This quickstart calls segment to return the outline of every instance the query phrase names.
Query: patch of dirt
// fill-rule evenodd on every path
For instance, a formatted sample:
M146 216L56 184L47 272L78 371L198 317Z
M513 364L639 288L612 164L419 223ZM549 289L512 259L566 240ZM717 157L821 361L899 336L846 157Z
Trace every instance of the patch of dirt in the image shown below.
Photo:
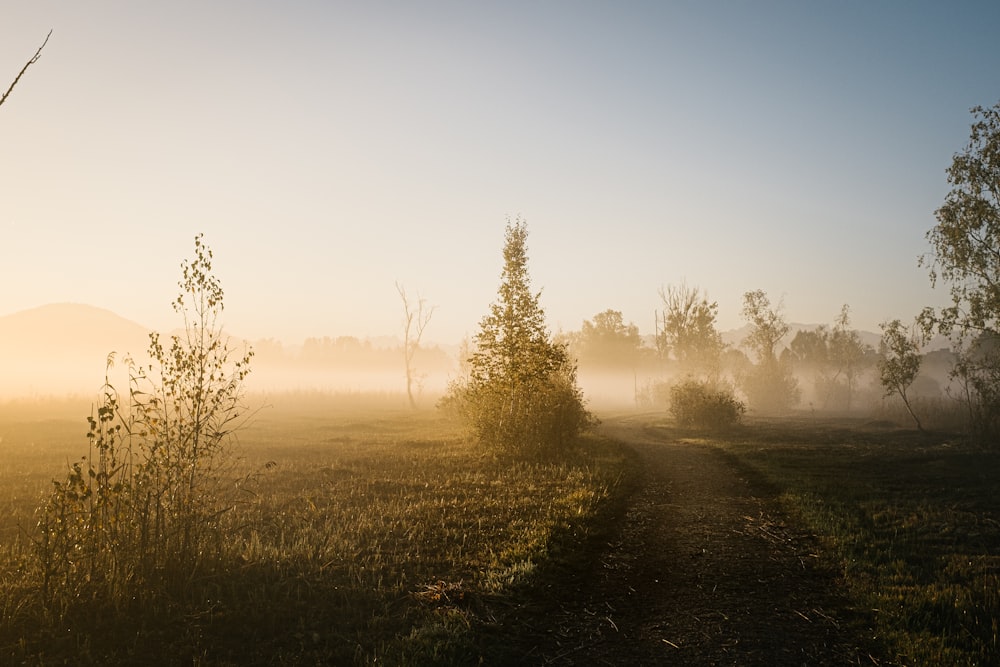
M578 563L497 620L486 655L503 655L502 661L527 665L818 665L883 664L867 615L852 610L835 574L821 565L817 540L787 521L768 490L747 480L720 451L708 447L665 441L637 417L612 419L602 427L608 435L629 445L639 456L642 472L639 484L615 528Z

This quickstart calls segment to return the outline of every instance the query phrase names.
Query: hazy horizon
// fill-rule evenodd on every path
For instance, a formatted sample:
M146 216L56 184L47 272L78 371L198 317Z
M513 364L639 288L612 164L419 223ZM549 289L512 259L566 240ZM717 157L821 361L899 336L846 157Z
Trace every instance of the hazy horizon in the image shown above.
M308 332L300 338L285 339L265 334L254 339L226 326L224 314L220 319L224 336L251 344L272 342L290 350L301 348L308 340L347 338L369 343L380 349L402 346L403 340L402 322L397 326L397 330L358 335L347 331L322 331ZM78 308L102 312L136 327L142 332L142 340L146 340L149 333L156 331L162 334L174 333L183 329L181 320L177 320L169 327L162 329L146 326L143 322L135 321L116 312L112 309L81 302L56 302L43 304L8 313L0 313L0 320L47 310L58 311L65 308L72 310ZM421 345L425 347L438 347L450 350L458 349L466 338L465 334L461 339L442 339L429 336L422 340ZM831 327L834 321L818 322L801 322L788 317L782 308L782 314L792 329L786 338L791 338L798 329L812 330L817 327ZM724 339L732 337L751 325L741 320L734 328L718 328ZM556 335L580 332L582 321L574 327L552 330L552 334ZM639 334L646 343L650 343L656 332L639 326ZM879 335L879 328L867 329L852 324L852 329L865 334ZM470 342L478 330L478 325L466 336ZM95 340L102 340L100 332L91 334ZM597 313L583 319L592 321Z
M226 328L248 338L295 341L323 331L366 338L398 330L402 314L396 283L437 307L426 340L458 340L473 334L497 292L505 218L521 215L528 221L530 272L553 331L571 331L607 308L651 332L660 287L685 281L719 302L719 329L738 328L742 293L763 288L791 321L829 323L847 302L856 328L866 330L947 300L916 262L948 187L944 171L968 139L971 106L995 104L1000 86L994 30L1000 7L987 3L685 3L337 3L180 3L141 5L113 0L82 5L46 0L7 7L0 31L0 80L8 83L53 29L48 45L0 111L0 181L4 186L2 266L12 288L0 295L0 314L52 303L90 303L157 330L171 330L179 267L200 231L215 254L215 270L226 292Z
M114 367L110 372L113 384L120 388L127 386L126 359L130 357L140 364L146 363L150 329L108 310L90 304L49 304L0 317L0 399L63 396L95 397L101 385L108 355L114 353ZM222 332L233 350L242 350L247 343L256 351L246 388L254 392L294 392L404 394L405 369L400 333L371 338L361 338L334 332L317 332L304 340L287 343L273 339L249 340L226 328ZM642 330L645 351L632 363L620 358L609 365L586 355L580 358L580 383L587 397L602 405L631 406L639 390L670 381L676 371L659 363L650 334ZM459 373L459 341L423 340L414 361L420 404L430 407ZM781 343L786 346L800 329L811 330L823 323L789 323L790 330ZM720 331L723 341L738 350L742 329ZM862 342L877 345L877 332L862 332ZM158 332L164 336L181 332L178 320L173 328ZM571 345L574 358L581 350ZM940 346L930 345L928 352Z

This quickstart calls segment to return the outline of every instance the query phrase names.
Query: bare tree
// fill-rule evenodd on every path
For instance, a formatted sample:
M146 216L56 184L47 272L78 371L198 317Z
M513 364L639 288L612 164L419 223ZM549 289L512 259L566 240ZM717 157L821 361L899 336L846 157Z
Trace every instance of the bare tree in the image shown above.
M32 58L30 58L17 75L7 90L0 99L0 107L5 102L29 66L38 61L41 55L42 51L46 45L52 33L51 29L45 39Z
M435 307L427 307L426 301L418 296L415 306L410 301L403 286L397 282L395 285L403 303L404 313L404 343L403 347L406 373L406 385L407 395L411 408L417 408L413 394L413 385L416 380L415 370L413 361L425 328L432 317Z

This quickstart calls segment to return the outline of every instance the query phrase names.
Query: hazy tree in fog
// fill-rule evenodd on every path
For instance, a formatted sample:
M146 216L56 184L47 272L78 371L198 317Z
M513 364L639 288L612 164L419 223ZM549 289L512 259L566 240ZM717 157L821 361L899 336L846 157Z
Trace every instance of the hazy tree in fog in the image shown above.
M797 382L791 373L790 364L778 360L777 347L790 328L780 311L780 305L772 306L769 298L763 289L744 293L742 315L750 326L750 330L743 342L744 346L753 352L756 358L756 365L750 368L740 380L740 384L746 394L751 406L766 411L778 411L788 409L799 400L799 391Z
M935 330L946 336L952 336L958 347L959 359L954 371L967 390L973 430L984 436L996 433L1000 417L1000 351L992 343L1000 328L1000 103L990 108L975 107L969 142L962 151L956 154L947 172L951 187L942 206L935 213L937 224L926 235L932 247L931 254L921 257L921 265L929 266L932 285L941 280L949 286L952 305L937 312L928 307L919 317L926 337Z
M638 357L641 343L638 327L631 322L626 324L620 311L609 309L595 315L593 320L584 320L579 335L575 337L574 346L581 361L610 365L633 367Z
M858 379L866 366L871 350L870 346L863 343L857 330L851 328L850 323L849 306L844 304L829 335L829 357L834 370L833 383L843 383L847 411L851 409L853 397Z
M507 222L503 252L504 263L497 299L481 322L469 363L469 375L453 383L444 404L455 406L481 442L494 451L535 455L551 453L567 446L590 421L576 379L576 366L570 362L566 346L554 342L545 325L545 315L539 303L540 293L532 293L528 268L526 223L519 219Z
M822 408L827 408L833 392L834 384L829 344L830 340L830 331L826 325L821 325L812 330L798 330L786 350L782 353L781 358L794 364L801 377L807 374L812 375L817 399L822 399Z
M822 398L822 407L827 408L834 397L847 410L851 410L860 377L874 362L874 349L862 341L859 333L850 327L849 305L844 304L832 328L822 325L811 331L799 330L782 356L793 360L800 372L810 372L814 375L817 396Z
M718 302L709 301L707 294L696 287L689 287L683 282L678 286L670 285L659 290L663 309L657 316L656 342L658 351L663 358L673 358L685 370L711 376L717 372L721 353L724 346L716 325Z
M732 384L723 381L720 375L721 356L725 347L716 326L717 302L710 302L707 295L698 288L690 288L683 282L678 286L672 285L659 289L663 310L656 317L656 340L657 350L662 358L674 360L685 378L669 385L669 409L677 424L683 427L712 428L725 428L737 424L745 410L745 404L737 399Z
M880 343L878 366L880 380L885 392L884 396L898 395L919 430L923 430L921 423L914 411L907 393L919 373L921 364L920 343L912 332L906 332L899 319L888 322L881 323L882 337Z
M828 348L829 330L824 324L813 330L799 330L789 344L789 349L796 363L810 367L823 367L829 364L829 352Z
M981 440L997 445L1000 437L1000 334L986 330L963 340L956 351L951 377L954 382L945 392L961 401L967 413L968 423L973 434Z
M411 302L406 293L404 287L397 282L396 287L403 304L404 316L403 322L404 338L403 348L405 365L407 398L412 409L417 407L413 394L413 385L416 380L416 372L414 366L414 358L419 346L424 330L431 319L435 308L427 306L425 299L418 297L415 305Z
M741 314L751 328L743 343L743 345L754 353L759 364L764 365L776 362L777 358L776 349L781 340L789 333L790 327L781 312L781 303L773 308L767 295L762 289L744 293Z
M34 55L29 59L16 76L7 90L0 99L0 105L6 102L9 96L28 68L30 66L35 63L40 59L42 51L46 45L52 32L51 29L40 46L36 51Z

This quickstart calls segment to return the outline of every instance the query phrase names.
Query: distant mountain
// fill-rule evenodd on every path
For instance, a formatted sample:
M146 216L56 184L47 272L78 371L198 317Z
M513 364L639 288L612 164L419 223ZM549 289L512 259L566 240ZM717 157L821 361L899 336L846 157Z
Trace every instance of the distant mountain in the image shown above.
M105 355L110 350L141 352L148 346L148 329L108 310L83 304L62 303L46 305L0 317L0 354L16 353L20 349L43 349L49 354L60 356L85 351L104 351Z
M43 306L0 317L0 395L38 395L89 392L100 386L108 354L114 350L119 360L130 353L142 359L149 343L147 329L108 310L81 304L63 303Z
M102 308L80 304L63 303L43 306L0 317L0 400L17 397L39 397L77 395L95 398L104 380L108 355L115 351L115 367L108 377L121 394L127 391L128 380L124 358L130 354L139 364L147 362L150 329ZM359 359L362 365L350 372L340 369L314 368L293 363L302 353L302 346L288 347L263 342L252 346L258 349L247 386L254 389L272 389L401 390L402 362L393 351L402 344L398 337L385 336L363 340L392 363L364 367L365 359ZM436 390L447 382L446 372L440 369L442 352L426 345L418 370L428 390ZM227 340L232 349L239 350L246 341L238 336L232 336ZM166 337L180 331L164 332L164 344L170 344Z

